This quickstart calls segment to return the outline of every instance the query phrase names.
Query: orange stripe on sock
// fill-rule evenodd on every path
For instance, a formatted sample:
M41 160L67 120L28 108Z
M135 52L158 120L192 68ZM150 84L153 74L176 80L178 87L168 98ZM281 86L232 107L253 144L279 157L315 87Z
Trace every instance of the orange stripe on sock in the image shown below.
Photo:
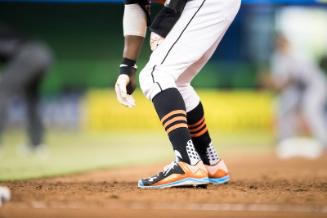
M204 134L208 131L207 127L205 128L201 131L195 134L192 134L192 137L196 137L194 138L202 136Z
M201 124L204 120L204 118L205 120L204 115L199 121L194 124L189 125L188 124L189 128L194 128Z
M203 128L206 124L204 121L200 126L194 129L190 129L191 134L192 133L195 133Z
M178 123L180 124L177 124L173 126L166 130L168 131L166 131L167 133L168 134L173 131L179 128L185 128L183 127L188 128L187 124L182 123Z
M165 128L172 123L176 121L185 121L186 123L186 117L180 116L176 116L178 117L175 117L169 120L164 124L164 128Z
M186 116L186 111L182 110L176 110L174 111L173 111L165 115L161 120L162 123L164 123L166 119L170 117L171 116L175 115L176 114L182 114Z

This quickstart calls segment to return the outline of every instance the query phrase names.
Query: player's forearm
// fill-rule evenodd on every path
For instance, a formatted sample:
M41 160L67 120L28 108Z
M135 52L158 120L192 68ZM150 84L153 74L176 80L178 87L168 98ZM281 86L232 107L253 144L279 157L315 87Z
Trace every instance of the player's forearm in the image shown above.
M150 27L150 30L155 33L165 38L173 27L180 17L188 0L170 0L161 10L157 15L152 24Z
M125 38L123 54L123 58L131 59L132 60L136 61L142 49L143 44L144 40L144 37L138 36L127 35Z

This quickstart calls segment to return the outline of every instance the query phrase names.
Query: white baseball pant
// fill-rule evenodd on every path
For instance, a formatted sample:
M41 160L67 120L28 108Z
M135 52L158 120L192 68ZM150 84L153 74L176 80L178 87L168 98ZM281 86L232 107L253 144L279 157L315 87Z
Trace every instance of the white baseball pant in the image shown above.
M327 148L327 118L326 114L327 92L327 88L326 83L320 83L320 85L312 86L308 87L304 94L303 105L303 113L306 120L311 130L314 137Z
M304 93L296 89L290 88L286 90L281 94L279 98L278 111L278 134L280 141L288 138L298 136L298 124L299 126L298 112L302 112L302 114L313 135L323 146L327 146L327 118L325 108L327 101L327 87L325 81L322 80L321 83L317 84L311 85L305 89Z
M151 100L159 93L164 90L170 88L177 88L180 92L185 102L187 113L198 105L200 101L199 97L193 88L190 83L208 61L218 46L228 28L234 19L240 7L240 0L192 0L187 3L183 12L180 18L165 39L153 52L148 62L140 74L139 79L141 88L146 97Z

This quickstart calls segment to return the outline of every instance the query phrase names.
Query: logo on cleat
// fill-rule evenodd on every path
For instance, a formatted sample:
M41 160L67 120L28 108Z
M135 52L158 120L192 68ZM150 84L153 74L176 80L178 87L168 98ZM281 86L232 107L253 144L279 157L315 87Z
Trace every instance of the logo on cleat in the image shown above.
M179 151L178 150L174 150L176 158L176 160L177 162L183 159L182 158L182 157Z
M150 177L149 180L151 182L153 182L157 177L155 175L154 177Z

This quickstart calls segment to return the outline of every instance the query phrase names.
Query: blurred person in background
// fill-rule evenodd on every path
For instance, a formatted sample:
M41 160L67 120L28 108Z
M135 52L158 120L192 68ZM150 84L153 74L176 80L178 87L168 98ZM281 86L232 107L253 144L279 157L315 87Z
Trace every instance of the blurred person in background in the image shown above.
M327 116L325 108L327 101L327 81L326 77L319 66L311 60L299 52L293 51L287 38L281 34L277 34L275 40L275 50L271 60L271 64L270 68L271 74L263 79L264 84L278 93L278 106L277 123L279 144L277 150L277 154L282 158L286 158L296 156L300 156L310 158L317 158L327 146ZM312 135L314 139L300 137L300 130L306 130Z
M20 95L26 100L26 114L28 141L21 150L24 154L45 152L44 141L44 128L39 111L38 110L40 99L40 95L39 94L42 81L52 62L51 52L46 45L38 41L31 40L27 38L7 25L0 23L0 59L2 67L0 70L0 146L2 146L3 142L2 138L7 117L7 109L13 96Z
M325 75L327 75L327 54L323 55L320 59L319 64L321 69L324 71Z

